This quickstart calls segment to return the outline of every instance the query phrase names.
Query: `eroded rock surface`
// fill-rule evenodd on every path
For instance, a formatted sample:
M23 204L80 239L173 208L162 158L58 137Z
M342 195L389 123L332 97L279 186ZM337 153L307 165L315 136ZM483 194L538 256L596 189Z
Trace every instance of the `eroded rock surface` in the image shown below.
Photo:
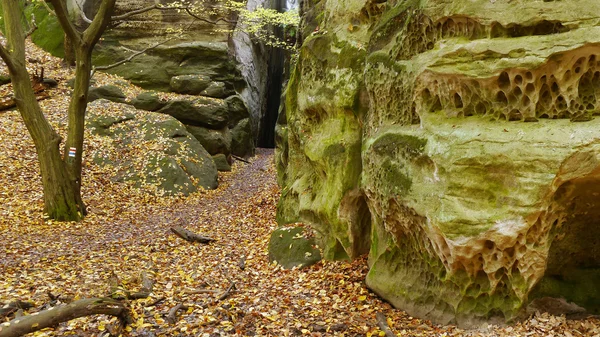
M414 315L445 323L454 322L465 326L496 318L507 320L516 319L532 299L546 297L563 298L596 313L600 308L600 296L596 296L600 278L597 217L600 192L600 124L593 116L600 113L600 3L585 0L567 1L484 0L472 1L430 0L426 1L323 0L304 3L303 45L287 90L286 118L278 124L278 165L282 194L278 215L280 223L309 222L319 233L326 258L350 258L369 252L370 271L366 280L369 287L396 306Z

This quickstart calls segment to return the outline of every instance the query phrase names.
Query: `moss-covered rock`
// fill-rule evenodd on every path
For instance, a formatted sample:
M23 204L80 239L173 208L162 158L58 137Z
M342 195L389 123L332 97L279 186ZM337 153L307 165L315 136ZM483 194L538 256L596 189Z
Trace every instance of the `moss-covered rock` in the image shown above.
M200 75L180 75L171 77L170 84L171 90L177 93L195 95L199 94L209 87L211 84L210 78Z
M219 129L225 127L228 122L228 106L223 100L207 98L197 98L192 100L180 99L170 101L163 107L158 112L172 116L186 125L203 126L213 129Z
M113 85L103 85L105 86L93 87L89 88L88 95L88 102L94 101L98 99L106 99L118 103L125 103L126 97L120 87Z
M226 98L225 101L228 107L229 115L229 122L228 124L230 128L234 127L243 119L249 118L250 116L248 109L245 103L242 98L238 95L233 95Z
M156 93L152 92L143 92L134 98L130 103L137 109L149 111L156 111L164 107L167 102L160 98Z
M296 227L288 226L277 228L272 234L269 243L269 261L275 261L280 265L287 269L298 267L300 268L312 265L321 260L321 255L319 250L313 237L307 237L307 233L305 228L300 226Z
M24 19L29 23L34 17L37 28L31 35L31 41L46 51L57 57L64 57L64 33L56 16L56 15L51 14L45 6L38 2L30 2L25 4ZM4 21L0 16L0 26L3 32L4 30ZM52 8L52 4L48 4L48 8Z
M212 155L213 160L218 171L223 172L228 172L232 170L231 165L225 154L218 154L213 156Z
M99 141L107 145L90 154L95 163L111 167L110 172L114 172L113 180L127 182L158 195L187 195L196 191L200 188L212 189L217 187L217 171L213 159L197 140L190 134L180 122L170 116L137 110L128 105L113 103L102 98L89 104L89 109L86 118L86 125L92 137L100 137Z
M231 135L232 139L231 144L231 153L234 155L245 158L249 157L254 155L255 149L254 140L249 118L246 118L237 123L235 127L231 129Z
M304 222L316 229L326 258L354 257L368 251L370 268L366 285L395 305L419 317L467 326L494 319L509 320L518 317L533 298L561 297L593 312L600 310L597 281L600 267L595 230L600 191L600 141L594 116L600 114L600 25L596 14L590 21L587 13L600 9L600 4L592 1L484 1L416 0L402 1L330 0L306 9L304 40L287 89L285 121L278 124L277 169L282 191L277 217L281 223Z
M189 125L185 127L202 145L211 155L221 154L228 155L231 153L232 137L230 130L226 127L219 130L214 130L198 126L193 126Z

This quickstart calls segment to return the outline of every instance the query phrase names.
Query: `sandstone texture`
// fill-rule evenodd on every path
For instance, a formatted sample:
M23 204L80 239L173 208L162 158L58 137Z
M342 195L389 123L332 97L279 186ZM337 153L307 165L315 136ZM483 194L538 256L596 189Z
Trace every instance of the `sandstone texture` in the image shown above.
M600 312L600 245L598 219L600 199L600 123L594 116L600 113L600 3L593 1L468 0L346 1L304 1L300 54L287 88L285 114L278 122L278 178L283 190L278 213L279 223L305 222L315 228L326 259L351 258L368 253L370 269L366 282L371 289L410 314L440 322L468 326L495 319L506 321L518 318L535 298L563 298L593 313Z

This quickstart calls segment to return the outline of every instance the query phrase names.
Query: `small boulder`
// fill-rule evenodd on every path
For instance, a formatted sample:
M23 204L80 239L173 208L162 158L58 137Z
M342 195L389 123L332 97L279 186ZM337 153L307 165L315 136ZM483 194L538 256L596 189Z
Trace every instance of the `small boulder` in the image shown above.
M173 76L170 81L170 86L172 90L177 93L195 95L199 94L206 89L211 85L211 80L209 77L200 75L180 75L178 76Z
M227 172L231 171L231 166L228 160L227 161L227 156L223 154L217 154L212 157L216 167L218 171L223 172Z
M226 127L220 130L214 130L199 126L192 126L188 125L186 128L202 145L211 155L222 154L229 155L231 151L231 147L232 139L230 130Z
M156 111L162 108L166 105L166 102L159 97L156 93L150 92L143 92L133 99L131 103L137 109L149 111Z
M207 88L200 93L201 96L204 96L216 98L225 98L236 93L235 92L234 90L228 88L226 84L223 82L211 82Z
M231 131L232 136L231 153L234 155L245 158L253 156L255 151L255 146L249 117L240 121Z
M68 80L67 81L66 83L68 87L72 89L74 88L75 78L72 78ZM97 81L96 80L92 78L91 80L90 78L90 82L89 84L90 86L94 86L95 85Z
M94 87L90 88L88 94L88 102L94 101L98 99L106 99L113 102L120 103L126 103L126 97L123 92L119 87L112 85L104 85L106 86Z
M312 265L321 260L321 253L316 247L315 238L307 236L308 232L304 227L296 226L298 227L281 227L275 230L271 235L268 249L270 262L275 261L286 269L290 269L294 267L304 267Z

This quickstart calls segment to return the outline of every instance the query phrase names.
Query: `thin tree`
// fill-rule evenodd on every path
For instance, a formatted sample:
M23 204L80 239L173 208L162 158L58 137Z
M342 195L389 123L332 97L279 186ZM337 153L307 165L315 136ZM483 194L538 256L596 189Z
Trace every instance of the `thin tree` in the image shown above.
M82 148L83 150L85 113L92 67L91 56L94 47L109 24L116 0L103 0L96 15L89 26L80 32L70 20L64 0L50 0L64 32L71 41L75 53L76 69L74 88L68 111L68 120L67 137L62 155L60 149L62 139L46 119L36 99L25 64L25 42L26 34L22 24L24 2L15 0L2 0L3 13L6 27L6 46L0 45L0 56L6 64L12 80L15 99L17 107L34 142L39 161L44 193L44 211L52 219L64 221L81 219L87 212L81 196Z
M167 5L155 5L112 17L116 0L102 0L93 19L88 19L81 9L75 16L68 12L67 0L49 0L55 9L47 9L58 18L75 60L75 77L74 88L68 110L67 138L64 142L62 154L60 148L63 140L46 119L36 98L25 64L25 40L28 34L23 27L23 23L25 0L1 0L6 30L6 45L0 44L0 56L6 64L12 80L15 102L34 143L38 157L42 179L44 196L44 211L49 218L61 221L77 221L87 214L81 194L82 174L82 159L84 138L85 116L90 80L94 70L92 63L92 50L112 21L119 21L152 10L183 10L195 19L217 25L223 21L226 25L236 22L226 19L232 11L239 14L237 22L246 31L263 38L270 45L278 46L262 33L267 25L284 25L297 26L298 21L297 13L278 13L272 10L258 8L254 11L248 11L240 3L228 0L223 7L212 7L212 3L200 2L195 6L186 1L176 1ZM97 69L108 69L127 61L145 51L144 50L123 61ZM90 26L84 29L70 20L74 17ZM207 13L221 17L213 21L202 16Z

